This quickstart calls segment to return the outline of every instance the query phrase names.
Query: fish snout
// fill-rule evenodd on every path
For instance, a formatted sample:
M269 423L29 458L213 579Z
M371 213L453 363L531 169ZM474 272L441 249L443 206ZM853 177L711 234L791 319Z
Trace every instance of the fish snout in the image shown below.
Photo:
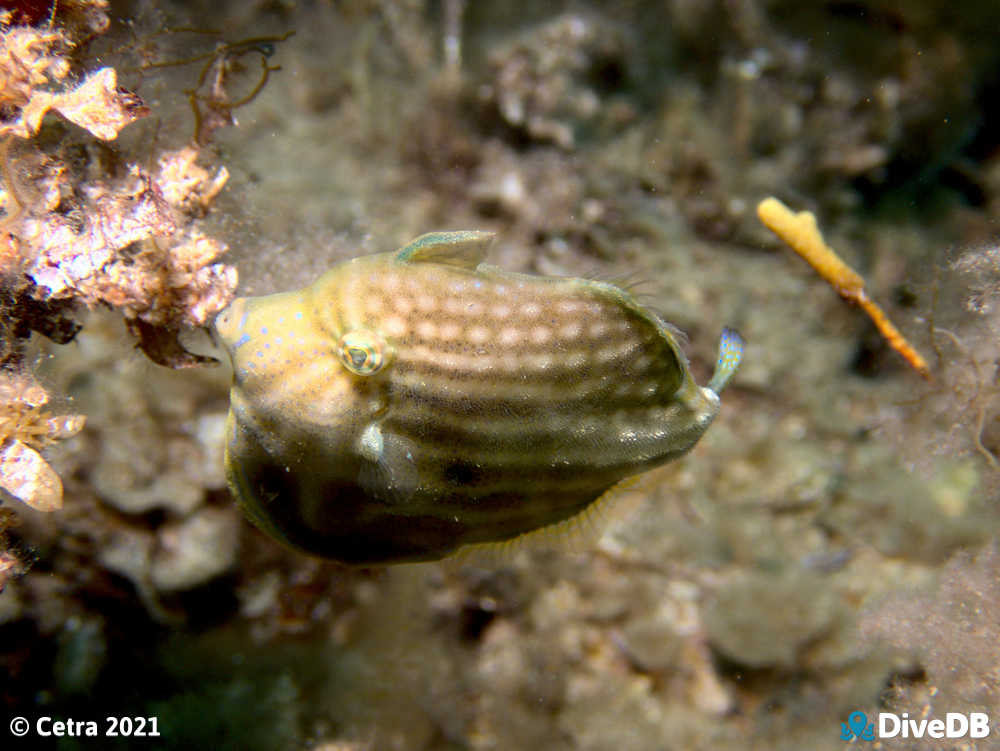
M232 353L244 329L247 310L247 298L236 298L232 303L218 314L212 324L212 328L222 346Z

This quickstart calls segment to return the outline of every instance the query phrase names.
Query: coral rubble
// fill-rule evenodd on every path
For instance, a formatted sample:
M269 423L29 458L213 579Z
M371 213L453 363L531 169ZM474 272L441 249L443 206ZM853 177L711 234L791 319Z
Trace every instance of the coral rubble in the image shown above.
M73 315L83 310L110 307L121 312L143 351L155 362L175 368L211 361L189 352L177 340L182 330L200 327L231 300L237 283L236 269L216 261L227 247L201 227L201 220L229 177L225 167L207 168L197 163L202 150L192 145L154 154L109 148L125 127L152 114L140 95L120 86L113 66L89 70L79 51L110 26L106 0L78 0L52 5L52 15L31 25L11 10L0 21L0 173L2 177L0 237L0 488L40 512L62 507L62 481L43 456L47 446L78 433L84 425L83 415L54 415L44 408L51 397L34 377L25 344L33 331L61 344L72 340L79 329Z
M82 415L70 415L54 416L43 409L48 400L46 391L33 380L29 374L0 371L0 404L4 405L0 417L0 487L14 497L39 511L53 511L62 507L62 484L60 478L41 456L38 450L58 440L71 437L83 428L86 418Z
M607 19L580 13L568 13L530 30L517 39L497 48L490 56L491 80L480 88L479 95L483 103L493 104L505 124L533 140L553 143L564 149L572 149L576 144L581 130L592 128L615 112L601 99L602 89L625 71L625 40Z

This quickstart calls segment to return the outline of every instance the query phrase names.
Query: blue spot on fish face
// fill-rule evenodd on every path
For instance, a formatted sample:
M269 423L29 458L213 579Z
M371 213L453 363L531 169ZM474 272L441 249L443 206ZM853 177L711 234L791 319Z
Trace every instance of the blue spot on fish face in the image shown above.
M234 351L240 347L250 341L250 337L248 333L243 333L233 346Z
M260 332L260 334L265 335L269 332L268 331L267 327L261 327Z

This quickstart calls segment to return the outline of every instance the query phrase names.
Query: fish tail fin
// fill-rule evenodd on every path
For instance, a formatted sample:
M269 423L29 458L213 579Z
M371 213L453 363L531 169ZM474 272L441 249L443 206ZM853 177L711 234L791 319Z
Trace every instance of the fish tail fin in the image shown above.
M718 357L715 371L708 385L709 389L719 394L726 388L737 370L742 358L745 347L745 339L733 328L725 327L721 333Z

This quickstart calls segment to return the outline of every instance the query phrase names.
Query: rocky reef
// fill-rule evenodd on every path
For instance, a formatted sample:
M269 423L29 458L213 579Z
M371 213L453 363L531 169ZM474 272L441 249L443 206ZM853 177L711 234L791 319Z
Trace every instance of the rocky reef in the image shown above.
M62 0L57 3L3 3L0 60L0 664L9 677L0 690L7 716L101 719L109 714L159 718L159 748L459 749L844 748L840 727L853 711L942 718L949 712L1000 713L997 673L996 538L1000 520L1000 316L998 56L992 37L1000 11L989 3L797 3L769 0L548 4L405 0L210 3ZM222 457L229 376L204 328L236 293L261 294L303 286L340 259L392 249L427 230L495 230L490 262L509 270L626 280L645 304L688 335L686 350L699 383L712 373L718 330L734 325L750 343L715 425L687 458L643 476L591 539L522 549L505 559L349 570L284 550L241 518L224 484ZM754 207L768 194L815 215L829 240L927 362L930 379L915 374L870 323L759 223ZM885 739L886 748L955 748L952 740ZM962 747L993 748L990 737Z

